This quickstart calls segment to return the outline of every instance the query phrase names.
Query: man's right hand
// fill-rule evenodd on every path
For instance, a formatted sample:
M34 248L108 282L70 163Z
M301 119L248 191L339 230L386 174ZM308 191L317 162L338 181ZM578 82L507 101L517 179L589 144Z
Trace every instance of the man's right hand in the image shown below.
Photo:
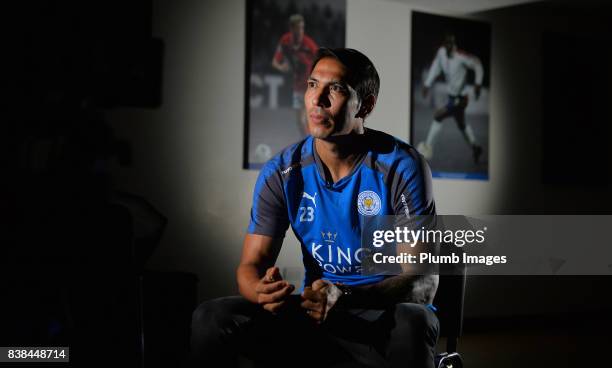
M289 62L286 61L288 60L284 60L282 63L277 61L274 59L273 58L272 65L273 67L279 71L283 73L286 73L290 71L290 67Z
M278 267L269 267L267 270L265 275L259 281L256 286L255 290L257 294L257 303L261 305L266 310L272 313L278 312L284 305L287 297L292 293L295 288L295 286L283 280Z
M290 66L288 62L285 62L279 65L279 70L282 72L286 73L290 71Z

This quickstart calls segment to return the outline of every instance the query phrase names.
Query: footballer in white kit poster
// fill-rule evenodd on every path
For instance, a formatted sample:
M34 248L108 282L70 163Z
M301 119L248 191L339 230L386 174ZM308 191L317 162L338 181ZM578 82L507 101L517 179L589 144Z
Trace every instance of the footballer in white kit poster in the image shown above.
M419 12L412 12L412 74L411 142L427 160L431 168L433 177L444 178L488 180L489 148L489 111L491 30L487 23L475 21L428 14Z

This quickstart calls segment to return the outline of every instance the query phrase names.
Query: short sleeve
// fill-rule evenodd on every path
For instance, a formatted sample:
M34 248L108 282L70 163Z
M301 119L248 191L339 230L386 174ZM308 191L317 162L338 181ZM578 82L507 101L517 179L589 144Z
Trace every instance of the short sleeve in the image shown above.
M266 164L259 174L254 190L250 222L247 231L250 234L266 235L276 238L283 238L289 225L287 209L280 172L271 168L269 164Z
M319 47L318 46L314 40L312 38L308 37L309 38L305 38L306 44L309 49L310 49L312 56L315 56L317 52Z
M392 188L393 207L395 215L405 215L408 219L414 216L427 215L435 215L436 213L432 190L432 183L431 172L429 166L423 157L419 155L416 151L412 150L412 155L406 157L399 163L397 172L393 182Z

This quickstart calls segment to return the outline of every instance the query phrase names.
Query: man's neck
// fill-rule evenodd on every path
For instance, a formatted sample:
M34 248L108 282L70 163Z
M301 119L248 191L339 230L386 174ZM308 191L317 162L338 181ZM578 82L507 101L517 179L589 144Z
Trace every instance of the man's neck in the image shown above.
M352 133L345 136L337 136L330 139L323 139L315 138L315 148L317 153L323 164L326 171L326 176L329 176L334 183L349 175L364 151L366 147L365 140L365 134Z

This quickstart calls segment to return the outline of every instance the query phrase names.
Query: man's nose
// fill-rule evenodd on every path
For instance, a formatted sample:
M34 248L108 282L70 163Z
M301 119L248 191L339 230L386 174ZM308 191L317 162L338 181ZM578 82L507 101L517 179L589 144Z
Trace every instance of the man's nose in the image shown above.
M325 88L320 88L312 92L313 93L312 98L312 102L313 106L318 106L325 107L329 106L329 102L328 93L327 93Z

